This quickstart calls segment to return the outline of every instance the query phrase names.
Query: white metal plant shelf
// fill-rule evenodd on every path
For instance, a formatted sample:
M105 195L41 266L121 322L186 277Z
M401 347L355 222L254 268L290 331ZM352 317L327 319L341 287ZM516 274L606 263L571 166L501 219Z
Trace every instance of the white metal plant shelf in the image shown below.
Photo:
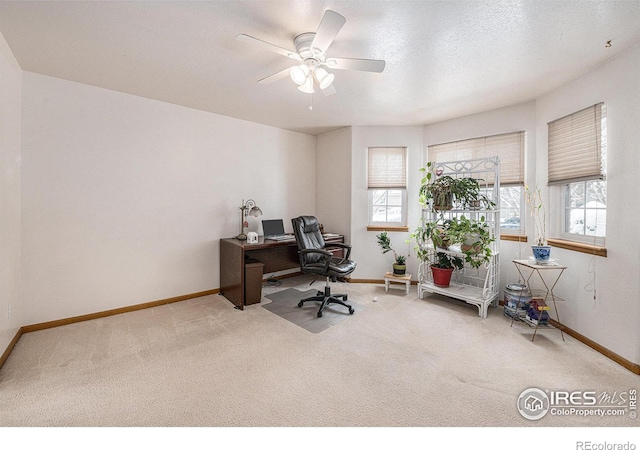
M454 271L450 287L439 287L434 284L428 261L422 261L419 268L418 287L418 295L421 300L425 292L438 294L461 300L478 307L479 316L483 318L487 317L489 305L497 306L499 294L499 249L500 229L499 210L496 205L496 209L486 210L477 210L471 209L465 210L455 209L438 213L429 208L423 209L422 218L423 222L433 219L436 214L443 214L447 219L464 215L471 220L479 220L483 216L496 240L492 244L492 255L489 263L485 264L479 268L473 268L466 262L463 269ZM435 163L435 170L443 175L448 175L455 178L472 177L480 180L481 189L495 204L499 205L500 184L499 179L499 161L497 157L439 163ZM458 252L428 246L424 248L434 257L436 252L464 255Z

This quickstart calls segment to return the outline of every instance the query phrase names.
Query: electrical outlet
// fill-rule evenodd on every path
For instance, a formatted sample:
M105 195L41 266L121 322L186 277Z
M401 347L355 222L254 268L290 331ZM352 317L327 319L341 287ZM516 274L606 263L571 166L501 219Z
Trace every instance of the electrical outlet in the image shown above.
M10 319L12 316L12 304L10 301L8 304L8 318Z

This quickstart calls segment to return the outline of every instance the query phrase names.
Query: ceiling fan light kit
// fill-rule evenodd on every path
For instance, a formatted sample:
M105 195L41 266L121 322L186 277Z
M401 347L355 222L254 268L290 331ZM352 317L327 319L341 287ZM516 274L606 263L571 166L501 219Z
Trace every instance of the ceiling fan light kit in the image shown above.
M329 87L332 83L335 77L324 69L320 67L317 68L303 64L301 65L292 67L290 70L290 78L299 86L299 90L306 93L312 93L314 80L320 88L323 90Z
M348 70L354 70L381 73L385 68L385 60L358 59L348 58L328 58L325 53L346 21L344 17L333 11L327 9L316 32L309 32L298 35L294 40L295 52L283 48L244 34L238 35L236 39L258 45L271 51L297 61L297 65L257 81L261 84L270 83L285 77L287 73L302 92L311 94L315 92L314 83L327 95L335 94L335 88L331 87L335 78L334 74L328 72L322 66L333 69Z
M319 68L314 71L314 76L320 88L324 90L330 86L335 78L334 74L328 73L324 68Z
M303 84L298 87L299 90L305 93L312 94L315 92L313 83L313 79L312 77L308 77Z
M304 84L310 72L309 67L304 64L300 64L302 65L292 67L290 71L290 75L292 80L299 86Z

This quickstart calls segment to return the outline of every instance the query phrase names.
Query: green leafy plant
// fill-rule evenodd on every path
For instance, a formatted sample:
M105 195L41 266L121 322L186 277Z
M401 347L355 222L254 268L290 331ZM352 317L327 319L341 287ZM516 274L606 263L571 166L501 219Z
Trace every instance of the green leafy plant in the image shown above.
M419 200L423 208L430 206L433 210L440 211L453 209L454 205L464 209L485 207L487 209L493 209L496 205L489 197L481 192L480 179L470 178L471 177L455 178L449 175L443 174L437 169L435 169L435 163L428 162L426 168L419 169L424 175L422 179L419 194Z
M432 263L432 265L442 269L452 269L450 268L461 270L463 267L464 263L462 258L458 256L449 254L442 252L436 252L436 261Z
M446 230L448 225L447 221L438 220L434 222L425 222L423 226L418 226L410 236L410 240L415 242L414 252L420 261L429 263L429 265L445 269L453 268L462 269L464 262L463 258L458 254L443 252L435 252L435 256L429 245L430 241L434 248L442 247L447 239L447 235Z
M446 219L443 211L457 207L464 209L475 209L479 208L494 209L496 205L482 190L479 179L469 177L455 178L445 174L432 162L428 162L426 166L419 170L423 173L419 194L419 202L423 208L428 208L437 213L434 220L425 222L415 229L410 238L415 244L414 251L421 261L443 268L462 268L465 261L473 268L478 268L492 259L492 243L495 239L491 233L484 215L477 220L471 220L462 214ZM453 244L460 244L461 252L439 251L449 248Z
M491 233L484 215L477 220L470 220L465 215L444 220L441 216L436 221L426 222L414 230L410 237L415 243L414 251L419 259L442 268L458 267L458 259L460 262L466 261L474 268L479 268L485 263L489 263L493 254L491 243L495 241L495 237ZM460 243L460 253L436 251ZM432 255L434 248L436 250L435 259Z
M481 179L466 177L456 179L453 188L453 194L456 201L462 209L475 209L482 208L491 209L495 207L495 203L488 198L485 194L481 193L480 183Z
M448 210L453 208L453 192L455 183L455 179L448 175L442 175L442 172L436 168L435 163L430 161L426 166L420 169L423 175L419 192L419 201L424 208L429 207L438 210Z
M421 179L421 184L419 192L419 202L424 209L428 206L431 195L428 190L428 186L436 174L434 172L434 162L428 162L427 166L419 169L424 175Z
M392 247L390 239L386 231L384 231L376 236L378 245L380 248L383 254L385 254L389 252L393 252L395 264L400 265L405 265L406 261L406 256L398 254Z
M446 239L450 241L461 245L461 249L465 256L465 261L469 263L471 267L478 268L485 263L489 263L492 255L492 250L491 243L495 241L495 237L490 232L489 225L483 215L477 220L471 220L462 214L461 216L447 220L444 230Z

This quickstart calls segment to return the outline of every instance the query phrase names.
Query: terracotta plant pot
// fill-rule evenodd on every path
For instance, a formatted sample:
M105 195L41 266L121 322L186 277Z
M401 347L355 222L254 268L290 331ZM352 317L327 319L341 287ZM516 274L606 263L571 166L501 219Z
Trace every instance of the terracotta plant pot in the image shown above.
M476 245L474 246L466 244L462 244L461 247L462 252L476 254L481 253L479 252L483 249L480 245Z
M447 268L440 268L434 265L431 265L432 272L434 285L441 287L449 287L452 275L454 268L445 269Z

